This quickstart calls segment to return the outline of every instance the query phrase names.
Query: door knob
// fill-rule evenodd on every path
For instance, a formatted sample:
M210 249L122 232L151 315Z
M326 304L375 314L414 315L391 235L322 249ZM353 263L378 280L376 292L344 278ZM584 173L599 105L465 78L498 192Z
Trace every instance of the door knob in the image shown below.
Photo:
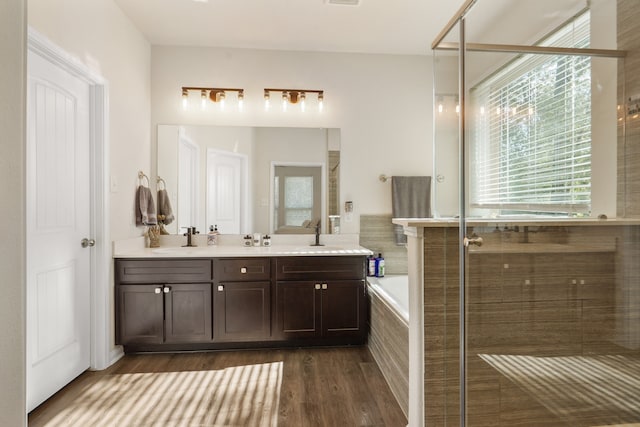
M94 247L96 242L94 239L83 238L81 241L81 246L84 248L90 247Z
M479 247L482 246L483 242L483 238L474 234L470 237L465 237L463 241L463 243L465 247L469 247L470 245L474 245Z

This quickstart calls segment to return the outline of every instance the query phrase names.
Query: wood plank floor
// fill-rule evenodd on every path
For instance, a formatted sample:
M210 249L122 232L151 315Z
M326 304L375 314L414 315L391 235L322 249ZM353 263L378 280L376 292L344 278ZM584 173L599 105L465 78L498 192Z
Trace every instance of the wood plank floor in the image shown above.
M364 426L405 427L407 421L366 347L286 349L194 353L128 355L105 371L85 373L29 414L29 426L86 425L97 426L276 426L280 427L325 426L337 427ZM157 415L162 410L167 414ZM152 399L159 394L158 401Z

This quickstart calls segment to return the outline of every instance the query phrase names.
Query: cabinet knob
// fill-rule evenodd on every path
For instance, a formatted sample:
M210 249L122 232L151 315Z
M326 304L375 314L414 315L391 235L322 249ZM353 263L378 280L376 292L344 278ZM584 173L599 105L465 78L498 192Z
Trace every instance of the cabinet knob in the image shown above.
M154 290L155 294L161 294L162 292L162 288L155 288Z
M167 286L166 285L163 289L163 292L166 294L170 292L171 288Z
M321 285L319 284L315 284L315 289L317 290L321 289Z
M325 290L329 287L328 286L325 282L323 285L322 283L322 289Z
M242 274L246 274L247 272L247 268L245 267L241 267L240 271Z
M224 286L222 285L218 285L217 290L220 292L224 291Z

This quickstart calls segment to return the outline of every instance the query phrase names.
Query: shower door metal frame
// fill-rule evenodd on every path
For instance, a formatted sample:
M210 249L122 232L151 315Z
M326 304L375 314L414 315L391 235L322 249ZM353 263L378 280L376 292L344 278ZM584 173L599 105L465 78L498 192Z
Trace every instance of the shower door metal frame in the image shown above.
M466 43L466 15L479 0L467 0L439 33L431 45L432 50L457 51L459 56L458 61L458 83L460 110L458 123L459 147L459 264L459 367L459 406L460 426L464 427L466 423L466 346L467 342L466 329L466 280L467 248L469 241L466 231L467 227L466 212L466 131L466 82L465 78L466 52L494 52L524 54L566 55L617 58L625 58L628 51L609 49L570 48L547 46L537 46L504 44ZM444 38L451 32L456 25L459 25L459 42L443 42Z

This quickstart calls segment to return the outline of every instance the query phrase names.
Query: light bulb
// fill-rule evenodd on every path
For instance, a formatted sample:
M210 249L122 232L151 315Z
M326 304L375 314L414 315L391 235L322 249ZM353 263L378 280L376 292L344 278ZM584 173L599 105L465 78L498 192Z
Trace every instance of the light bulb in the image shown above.
M300 94L301 112L305 112L306 108L306 96L304 92L301 92Z
M499 115L501 114L501 109L500 107L496 107L496 114Z
M182 106L183 110L186 110L188 105L188 91L185 89L183 89L182 92Z
M270 95L268 91L265 91L264 94L265 107L265 111L268 111L270 108Z
M441 113L443 112L443 105L444 104L440 103L438 105L438 112Z
M238 107L239 111L243 111L244 97L243 91L239 91L241 92L238 92Z
M204 110L205 110L206 106L207 96L206 90L201 90L201 109Z
M483 115L485 114L485 108L486 107L482 106L480 108L480 114Z
M225 97L225 92L220 92L219 95L220 109L221 111L225 109L225 101L226 95Z
M456 104L455 110L458 115L460 112L460 105L458 104Z
M286 90L285 92L284 90L282 93L282 111L285 112L286 112L287 108L288 99Z
M324 107L323 96L323 92L320 92L318 95L318 107L320 112L322 112Z

